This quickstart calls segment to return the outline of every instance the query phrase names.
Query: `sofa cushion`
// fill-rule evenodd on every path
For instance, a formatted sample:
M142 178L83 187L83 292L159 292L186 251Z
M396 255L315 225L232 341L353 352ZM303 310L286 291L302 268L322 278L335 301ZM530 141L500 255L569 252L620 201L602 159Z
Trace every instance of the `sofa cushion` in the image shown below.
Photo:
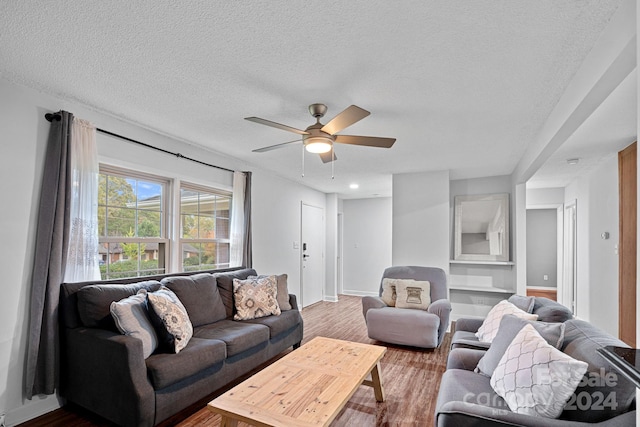
M302 322L301 316L298 310L291 310L283 312L278 316L269 316L255 319L239 321L242 323L248 323L264 325L268 327L270 332L270 338L275 337L287 331Z
M227 347L227 357L233 356L260 344L268 342L269 338L269 328L264 325L241 322L226 319L215 323L201 326L195 329L194 336L200 338L213 339L217 339L225 342Z
M515 305L515 306L528 313L532 313L535 303L535 297L531 296L513 295L507 299L508 301Z
M110 308L112 302L121 300L135 294L142 289L149 291L154 291L159 289L161 285L159 281L144 281L139 283L127 284L89 285L84 287L77 292L78 298L78 312L83 325L87 327L107 329L117 331L114 321L111 315Z
M204 273L191 276L177 276L164 278L161 283L174 292L186 309L192 324L195 327L206 324L213 323L226 317L226 311L218 290L216 278L212 275L208 273Z
M480 341L482 341L491 343L497 333L502 317L508 313L527 320L537 320L538 316L533 314L530 314L525 312L506 300L502 300L492 308L476 333L476 335Z
M277 294L276 298L281 311L286 311L293 309L289 301L288 280L288 275L286 274L275 275L277 283ZM248 276L248 280L249 279L264 277L263 275L259 276Z
M280 315L281 311L278 305L276 297L277 293L277 285L275 276L265 276L260 278L243 280L234 279L234 297L236 312L234 316L234 320L245 320L259 318L272 315Z
M491 377L499 362L515 337L525 325L531 324L542 337L551 345L558 350L561 347L564 339L565 323L551 323L535 321L528 321L512 315L505 315L502 319L496 336L484 356L479 362L476 368L475 372Z
M133 295L116 302L112 302L110 307L111 313L117 328L121 333L141 340L143 348L143 355L145 359L155 351L158 346L158 337L154 328L149 318L146 291L142 290L139 294Z
M537 332L531 324L526 324L517 334L500 360L491 378L490 383L496 393L504 399L512 411L521 414L551 418L557 418L562 412L565 405L576 389L588 367L587 363L574 359L548 344L546 340Z
M193 334L193 327L189 319L188 313L176 295L168 288L163 286L157 291L148 293L148 297L150 305L154 312L161 320L168 333L172 338L173 342L173 352L178 353L187 345Z
M440 384L436 406L436 413L440 412L443 406L450 402L456 401L485 406L498 410L509 410L505 401L499 396L495 392L490 384L490 378L485 376L474 373L473 371L460 369L449 369L443 373Z
M430 282L426 281L421 281L396 279L396 308L403 308L427 310L431 303L430 292Z
M233 294L233 279L245 280L250 276L256 276L257 274L254 269L243 269L238 271L219 273L215 273L214 276L216 279L219 290L219 292L226 310L226 317L231 318L235 313Z
M535 297L535 301L533 311L532 313L538 315L538 320L546 322L564 322L573 318L573 314L570 309L559 303L550 299L543 297Z
M628 411L634 403L636 392L635 386L623 376L619 374L617 370L598 353L597 349L606 346L628 347L626 344L587 322L581 320L573 319L565 322L565 338L562 351L573 358L587 362L589 366L583 382L577 388L575 394L580 400L569 402L560 418L577 421L596 422L602 421ZM585 410L585 402L591 404L591 410Z
M159 390L185 379L201 371L225 360L226 356L226 346L224 342L219 340L209 339L192 338L184 349L177 354L169 354L165 353L155 354L149 357L146 361L148 375L155 390Z

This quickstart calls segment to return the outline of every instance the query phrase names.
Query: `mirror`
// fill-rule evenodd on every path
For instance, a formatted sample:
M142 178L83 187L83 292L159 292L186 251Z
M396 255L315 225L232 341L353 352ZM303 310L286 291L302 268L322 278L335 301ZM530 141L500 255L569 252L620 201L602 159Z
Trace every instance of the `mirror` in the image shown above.
M509 193L498 194L456 196L454 208L454 259L464 261L509 261Z

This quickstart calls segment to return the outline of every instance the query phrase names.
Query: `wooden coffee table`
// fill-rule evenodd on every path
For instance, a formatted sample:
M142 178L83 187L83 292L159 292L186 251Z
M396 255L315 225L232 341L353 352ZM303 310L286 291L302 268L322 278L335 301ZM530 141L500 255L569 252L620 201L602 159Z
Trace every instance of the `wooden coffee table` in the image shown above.
M215 413L222 414L222 426L236 426L238 420L257 426L328 426L337 415L359 386L363 384L373 387L376 400L380 402L384 400L384 394L380 372L380 361L386 351L386 347L351 342L321 337L317 337L262 370L209 403L208 408ZM367 379L371 373L371 380Z

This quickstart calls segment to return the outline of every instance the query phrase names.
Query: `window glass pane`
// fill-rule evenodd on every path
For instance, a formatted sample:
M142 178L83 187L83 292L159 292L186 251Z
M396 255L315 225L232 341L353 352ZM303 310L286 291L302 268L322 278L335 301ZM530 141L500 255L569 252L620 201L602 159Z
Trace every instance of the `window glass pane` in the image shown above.
M135 207L135 203L136 199L134 193L135 180L123 178L123 177L109 175L107 181L107 187L106 191L107 205L111 206L128 207Z
M199 230L199 238L211 239L215 238L215 218L211 216L199 216L198 226Z
M150 242L148 243L104 243L100 244L99 253L100 258L99 263L101 275L102 279L134 277L161 274L165 273L164 262L164 243Z
M141 209L161 211L162 202L162 185L157 183L142 181L137 181L136 195L137 203L137 207Z
M136 213L135 209L117 208L107 207L107 232L108 236L127 237L134 237L136 230Z
M161 213L157 211L138 210L138 230L137 235L140 237L161 237Z
M216 234L218 238L225 239L229 239L230 237L230 220L227 218L216 217Z
M181 215L181 221L182 237L189 239L196 239L198 236L198 220L196 215L190 214L185 215Z
M186 214L198 214L198 205L199 195L197 192L189 190L181 189L181 213Z

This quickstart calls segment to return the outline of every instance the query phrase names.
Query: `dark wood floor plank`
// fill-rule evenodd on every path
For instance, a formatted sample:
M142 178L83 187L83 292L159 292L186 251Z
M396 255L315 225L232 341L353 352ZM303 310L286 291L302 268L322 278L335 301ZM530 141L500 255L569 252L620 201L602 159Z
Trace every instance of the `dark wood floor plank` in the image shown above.
M433 350L423 350L386 344L368 338L366 327L362 313L361 297L340 295L338 302L320 302L302 310L304 322L304 343L317 336L321 336L386 346L388 350L381 362L382 378L385 390L386 402L376 402L372 388L364 386L359 388L331 425L335 427L358 426L434 426L433 416L440 380L445 369L450 339L448 334L440 348ZM72 405L67 406L22 424L21 427L60 427L64 426L93 427L112 426L109 422ZM206 403L252 374L253 372L225 388L217 391L162 423L161 427L175 426L184 427L207 426L216 427L220 425L220 417L206 409ZM242 427L248 424L238 423Z

